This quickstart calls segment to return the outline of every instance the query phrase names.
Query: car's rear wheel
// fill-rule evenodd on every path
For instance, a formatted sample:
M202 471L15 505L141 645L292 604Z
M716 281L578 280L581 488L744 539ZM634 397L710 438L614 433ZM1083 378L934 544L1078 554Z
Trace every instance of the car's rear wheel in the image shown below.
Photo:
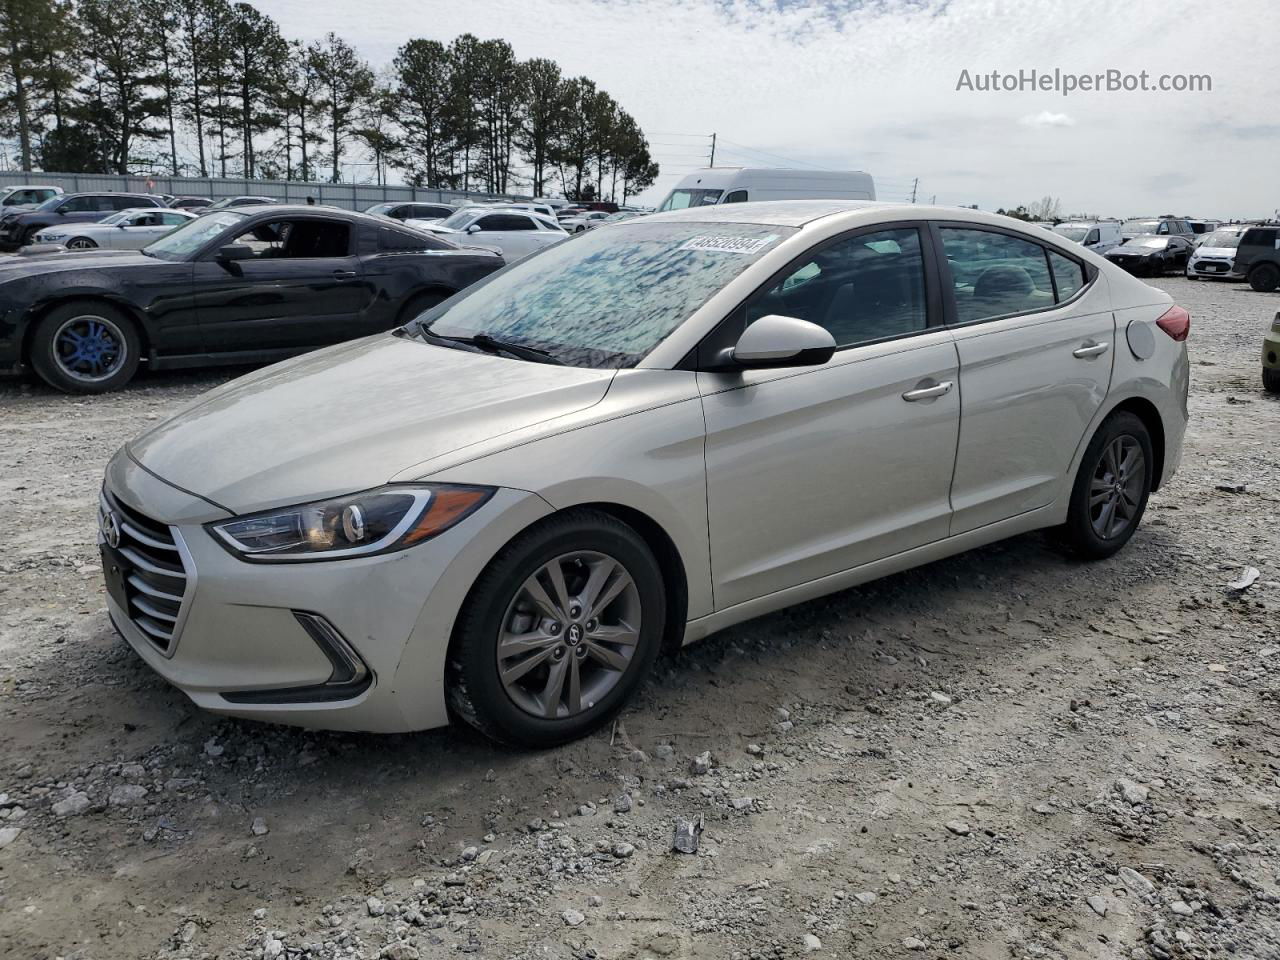
M1274 393L1280 393L1280 368L1263 368L1262 373L1262 380L1264 388L1267 392Z
M30 361L37 374L49 385L64 392L81 393L101 393L121 387L133 377L140 361L141 341L134 323L123 312L108 304L94 301L76 301L57 306L41 319L32 338Z
M84 250L97 248L98 244L90 238L86 237L75 237L66 242L67 249Z
M666 598L660 569L647 544L632 528L611 515L592 510L575 510L544 520L516 538L490 564L471 591L456 627L447 680L451 710L492 740L524 746L548 747L582 737L611 719L628 700L649 669L659 649L666 616Z
M1103 559L1119 551L1134 534L1144 514L1154 479L1154 459L1150 434L1142 420L1130 412L1120 411L1104 421L1086 449L1074 483L1066 523L1062 529L1063 539L1076 554L1087 559Z
M1267 293L1275 291L1280 285L1280 267L1269 263L1263 263L1253 268L1247 276L1251 287L1254 291Z

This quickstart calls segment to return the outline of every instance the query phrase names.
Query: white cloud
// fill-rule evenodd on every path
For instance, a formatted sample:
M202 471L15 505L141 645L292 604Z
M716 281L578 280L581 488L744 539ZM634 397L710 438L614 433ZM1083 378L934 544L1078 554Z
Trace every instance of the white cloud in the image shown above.
M1042 128L1047 127L1072 127L1076 125L1076 121L1070 116L1064 113L1057 113L1045 110L1033 115L1023 116L1019 122L1025 126Z
M571 74L587 74L612 93L645 127L664 173L655 194L701 163L702 134L719 133L718 163L781 165L780 156L804 165L867 169L875 175L882 198L902 198L918 176L920 195L942 202L1008 206L1052 193L1069 209L1112 214L1157 209L1211 216L1259 215L1275 208L1274 173L1280 135L1262 136L1260 105L1280 101L1280 72L1258 68L1274 62L1273 38L1280 34L1280 2L1236 0L1227 16L1207 16L1201 0L902 0L364 0L354 9L344 0L252 0L293 36L312 39L332 30L355 44L376 65L387 64L403 41L418 35L447 41L462 32L508 39L520 57L550 57ZM1209 73L1213 78L1212 93L1081 93L956 91L960 70L1013 72L1031 68L1091 73L1113 69ZM1077 122L1070 138L1043 136L1045 123L1018 121L1067 114ZM1231 175L1174 180L1173 173L1219 166L1225 151L1232 157ZM1115 157L1145 157L1140 182L1116 171ZM1224 129L1208 137L1203 125L1219 121Z

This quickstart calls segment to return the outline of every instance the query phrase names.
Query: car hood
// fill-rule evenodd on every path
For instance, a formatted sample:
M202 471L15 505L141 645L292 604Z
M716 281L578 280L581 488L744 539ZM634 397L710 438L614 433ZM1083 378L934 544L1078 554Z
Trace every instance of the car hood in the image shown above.
M1211 257L1233 259L1236 253L1236 248L1224 247L1208 247L1202 246L1196 248L1193 255L1197 257Z
M100 249L89 251L68 251L62 248L38 252L26 253L15 256L0 258L0 281L28 278L68 270L80 270L96 267L106 267L114 269L130 266L151 266L161 262L135 251L119 251Z
M415 464L582 410L603 399L616 372L527 362L427 344L419 340L384 334L308 354L267 368L205 394L186 409L128 445L129 455L154 475L237 514L374 488Z

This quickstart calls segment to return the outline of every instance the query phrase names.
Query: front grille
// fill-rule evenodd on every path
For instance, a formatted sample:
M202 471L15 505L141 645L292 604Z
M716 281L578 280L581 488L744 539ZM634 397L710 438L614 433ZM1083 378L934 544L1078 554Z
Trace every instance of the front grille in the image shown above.
M104 490L104 509L114 510L119 521L120 537L118 550L132 568L125 584L129 619L162 653L171 653L180 629L184 602L188 587L189 575L176 531L136 510Z
M1226 272L1229 268L1229 264L1221 261L1199 261L1192 266L1196 272L1210 272L1217 273Z

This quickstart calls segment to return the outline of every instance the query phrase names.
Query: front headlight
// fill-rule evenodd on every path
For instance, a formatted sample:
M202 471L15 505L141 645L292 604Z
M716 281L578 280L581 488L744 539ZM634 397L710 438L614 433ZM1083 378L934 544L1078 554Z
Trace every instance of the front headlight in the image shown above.
M493 488L444 484L395 484L339 498L275 509L206 525L216 540L241 560L256 562L290 562L338 559L384 553L404 549L442 533L471 514L493 495Z
M55 242L63 240L66 238L66 234L37 234L34 239L34 240L42 242Z

